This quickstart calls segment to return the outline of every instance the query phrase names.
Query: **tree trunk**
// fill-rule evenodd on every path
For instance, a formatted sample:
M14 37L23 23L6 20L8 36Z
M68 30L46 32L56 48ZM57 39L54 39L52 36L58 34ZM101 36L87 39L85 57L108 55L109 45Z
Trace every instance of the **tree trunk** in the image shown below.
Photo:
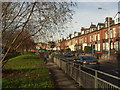
M23 32L26 25L29 20L32 13L34 9L36 3L35 2L30 13L22 29L19 33L14 39L12 42L11 46L10 46L4 56L0 62L1 63L2 63L9 52L16 41L17 39L22 33ZM5 63L3 63L3 67L4 65L5 64L7 63L8 60L5 61L7 62Z

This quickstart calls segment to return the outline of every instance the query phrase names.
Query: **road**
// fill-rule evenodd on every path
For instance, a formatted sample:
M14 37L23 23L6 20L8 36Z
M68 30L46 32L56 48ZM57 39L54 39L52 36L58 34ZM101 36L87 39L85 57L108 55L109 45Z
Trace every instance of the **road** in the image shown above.
M93 69L93 70L92 70L88 68L88 69L83 67L81 68L82 70L95 76L95 71L96 69L98 72L98 77L113 84L119 86L120 86L119 82L120 84L120 80L116 79L115 78L110 76L110 77L107 75L101 73L101 72L107 73L107 74L115 76L120 78L120 74L119 71L120 73L119 68L118 66L115 66L111 64L107 64L103 62L101 62L100 67L99 69L93 68L95 67L89 67ZM72 62L73 61L75 57L61 57L61 59L63 59L67 61L68 62ZM95 69L95 70L94 70L94 69ZM100 73L99 73L99 72L100 72Z
M111 65L108 65L102 64L101 63L100 68L99 70L103 72L108 73L115 76L120 77L120 72L119 67L115 66L117 67L115 67Z
M99 63L101 63L100 66L99 70L97 71L101 71L115 76L120 77L120 70L119 66L115 66L110 64L106 64L102 62ZM64 61L68 61L72 62L75 58L75 56L73 57L68 57L60 56L60 58L66 60ZM98 70L96 68L92 67L92 68Z
M81 70L90 74L94 76L96 75L96 71L97 73L97 78L98 78L111 83L115 85L120 87L120 83L119 85L120 81L120 79L119 68L116 66L109 64L108 64L101 62L100 67L99 69L93 68L94 67L91 68L90 66L90 68L86 66L85 67L81 66L79 66L80 64L75 65L76 64L73 64L73 59L74 61L75 57L65 57L61 55L56 57L60 58L59 59L71 64L72 64L75 66L73 67L81 68Z

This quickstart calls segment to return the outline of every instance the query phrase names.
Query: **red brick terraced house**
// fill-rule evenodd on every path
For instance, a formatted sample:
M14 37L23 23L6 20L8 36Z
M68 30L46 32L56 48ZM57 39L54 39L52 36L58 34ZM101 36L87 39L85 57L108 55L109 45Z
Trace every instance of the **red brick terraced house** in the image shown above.
M36 45L36 49L44 49L49 48L48 44L47 43L43 43L41 42Z
M104 23L99 23L96 25L95 25L91 23L90 27L88 28L83 28L82 26L81 31L82 32L77 34L79 35L72 37L71 33L68 38L69 39L64 39L60 41L59 40L60 49L64 49L69 48L73 51L82 50L84 50L85 46L91 46L93 50L97 53L101 53L106 52L109 50L114 53L116 52L120 52L120 17L118 17L120 13L119 11L114 18L114 20L110 17L106 17Z

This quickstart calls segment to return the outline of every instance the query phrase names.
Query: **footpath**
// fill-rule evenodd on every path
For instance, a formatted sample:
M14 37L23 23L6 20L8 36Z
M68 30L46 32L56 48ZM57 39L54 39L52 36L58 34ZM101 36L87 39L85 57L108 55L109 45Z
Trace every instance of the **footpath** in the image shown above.
M51 72L51 76L52 76L54 83L56 89L57 87L57 90L71 89L78 90L83 90L83 89L79 87L78 83L75 82L72 78L67 75L55 64L50 60L48 60L46 65L47 67L48 68L49 68Z

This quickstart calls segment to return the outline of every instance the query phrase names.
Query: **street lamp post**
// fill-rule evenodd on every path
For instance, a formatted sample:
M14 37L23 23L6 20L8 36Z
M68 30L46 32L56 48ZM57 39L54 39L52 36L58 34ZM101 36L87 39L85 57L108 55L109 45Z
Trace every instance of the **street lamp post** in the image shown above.
M108 53L108 61L110 58L110 50L111 52L110 48L111 50L110 41L110 17L108 17L108 50L109 48Z
M110 46L111 48L110 43L110 17L108 17L108 21L107 25L108 29L108 60L110 60ZM103 8L98 8L100 10Z

